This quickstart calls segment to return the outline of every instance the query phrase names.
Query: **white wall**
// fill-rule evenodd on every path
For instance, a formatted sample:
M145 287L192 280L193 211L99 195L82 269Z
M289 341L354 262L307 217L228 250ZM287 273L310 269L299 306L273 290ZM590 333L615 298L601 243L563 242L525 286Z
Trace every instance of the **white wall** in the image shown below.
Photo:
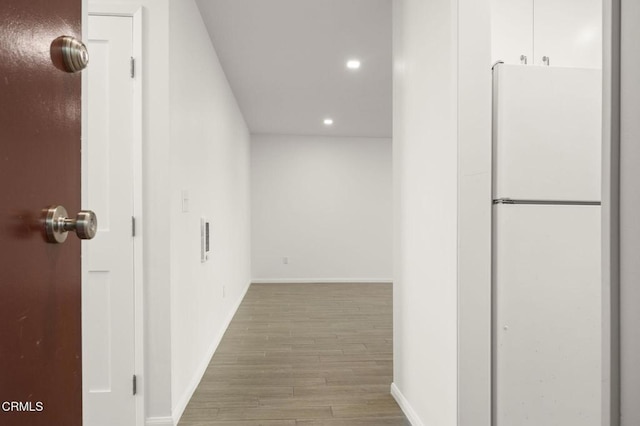
M430 1L394 0L394 380L392 392L414 425L487 426L491 424L491 51L490 0Z
M637 1L623 0L621 4L621 34L620 119L620 236L620 289L621 393L622 426L631 426L640 424L640 368L637 363L640 352L640 333L638 332L640 295L638 280L640 276L640 265L637 260L640 249L640 222L638 218L640 210L640 194L638 190L640 151L640 123L638 119L640 112L640 84L638 77L640 70L640 53L637 45L640 38L640 28L637 23L640 18L640 5Z
M252 216L252 277L254 281L392 281L392 242L391 139L253 135L251 147ZM288 257L288 265L283 262L283 257Z
M414 425L453 426L457 424L457 351L457 239L458 193L457 114L457 2L449 0L395 0L393 13L394 37L394 189L395 193L394 212L394 379L392 392Z
M619 426L621 409L620 404L620 315L615 314L620 311L620 221L620 108L620 14L621 2L614 0L603 0L603 124L602 180L602 338L602 425ZM627 29L633 31L636 27L633 23L633 13L629 16L631 24ZM633 419L633 413L623 412L626 417ZM627 372L627 376L634 380L633 375L637 373ZM627 48L633 49L634 45L630 43ZM633 400L637 400L638 396L632 396ZM632 409L637 406L626 406ZM632 35L631 41L637 36Z
M139 389L145 399L146 424L168 426L176 423L250 281L250 264L249 133L214 51L194 0L127 0L126 3L143 6L143 124L143 179L144 297L145 371L139 374ZM206 215L211 222L212 254L209 263L200 264L200 215ZM121 0L92 0L90 4L103 5L112 10ZM189 212L182 213L181 190L189 191Z
M170 0L169 17L170 122L171 152L170 168L171 182L170 186L171 246L171 379L172 413L175 423L183 412L250 281L250 265L249 132L217 57L194 0ZM200 263L200 219L202 215L210 221L211 253L209 262ZM188 212L183 212L182 191L188 191Z
M458 5L458 171L459 178L458 197L458 419L458 426L491 426L491 421L491 198L492 175L491 170L492 123L491 22L490 0L459 0Z
M144 232L144 297L145 369L141 379L147 417L161 417L170 415L171 389L170 314L170 238L169 193L166 189L170 186L169 165L169 63L166 47L169 43L168 20L169 9L168 0L131 0L130 3L143 5L143 130L143 219L141 225Z

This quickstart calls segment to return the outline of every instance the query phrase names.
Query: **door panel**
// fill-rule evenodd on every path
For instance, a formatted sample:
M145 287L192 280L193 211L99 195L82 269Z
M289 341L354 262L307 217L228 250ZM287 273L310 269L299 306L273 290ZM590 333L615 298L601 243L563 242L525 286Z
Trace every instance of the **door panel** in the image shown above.
M491 0L492 32L492 63L500 60L508 64L521 64L521 54L527 57L528 64L533 64L533 16L534 0Z
M72 234L64 244L49 244L44 241L40 220L41 210L51 204L61 204L72 214L80 210L80 97L81 75L65 73L54 66L50 49L51 42L62 34L81 38L81 0L5 0L0 11L0 39L0 82L2 89L0 100L0 173L0 302L0 383L0 424L7 426L82 425L81 298L80 241ZM22 402L13 410L4 402Z
M534 17L535 26L534 31L534 46L535 64L543 65L542 56L550 57L550 66L590 68L602 69L602 0L535 0Z
M133 80L130 75L130 59L132 55L133 21L132 17L104 16L90 16L88 23L88 44L91 54L91 67L87 70L88 86L88 148L86 154L86 179L88 203L100 218L98 236L86 246L83 268L85 272L85 292L83 296L84 373L85 423L92 426L135 425L135 400L132 391L132 376L134 372L134 280L132 222L133 206Z

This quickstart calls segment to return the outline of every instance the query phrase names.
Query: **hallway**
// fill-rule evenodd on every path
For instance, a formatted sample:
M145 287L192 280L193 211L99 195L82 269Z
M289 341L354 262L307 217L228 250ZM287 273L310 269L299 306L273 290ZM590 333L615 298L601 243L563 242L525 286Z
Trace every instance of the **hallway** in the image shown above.
M408 424L389 391L392 378L392 284L254 284L249 289L181 420L179 426L239 425L246 426L290 426L299 425L312 426L403 425Z

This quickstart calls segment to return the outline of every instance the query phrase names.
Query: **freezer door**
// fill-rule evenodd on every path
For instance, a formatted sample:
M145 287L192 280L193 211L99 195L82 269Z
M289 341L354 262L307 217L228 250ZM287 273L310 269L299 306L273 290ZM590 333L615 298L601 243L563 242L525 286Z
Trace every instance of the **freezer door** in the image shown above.
M601 123L601 70L589 69L510 65L500 64L494 68L494 130L493 141L494 199L501 198L544 200L567 200L600 201Z
M493 320L494 404L495 426L601 426L601 333L600 206L516 205L495 205L494 210Z

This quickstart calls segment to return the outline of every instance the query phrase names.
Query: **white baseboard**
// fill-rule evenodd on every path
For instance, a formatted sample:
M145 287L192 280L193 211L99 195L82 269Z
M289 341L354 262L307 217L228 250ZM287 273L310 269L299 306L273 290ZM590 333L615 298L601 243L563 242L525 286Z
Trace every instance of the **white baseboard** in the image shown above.
M169 424L170 426L177 425L187 406L190 400L198 386L209 364L234 316L243 300L249 288L251 283L248 283L226 319L222 328L210 346L206 354L195 373L192 380L183 395L178 402L172 413L172 418L168 418L173 422ZM165 426L165 424L158 423L157 425Z
M145 426L174 426L174 422L172 417L150 417L145 420Z
M372 278L273 278L269 279L253 279L252 284L269 284L292 283L302 283L304 284L309 283L313 284L326 283L386 283L391 284L393 280L390 278L386 279Z
M402 393L393 382L391 385L391 394L394 398L409 421L412 426L424 426L423 422L419 418L416 413L411 406Z

